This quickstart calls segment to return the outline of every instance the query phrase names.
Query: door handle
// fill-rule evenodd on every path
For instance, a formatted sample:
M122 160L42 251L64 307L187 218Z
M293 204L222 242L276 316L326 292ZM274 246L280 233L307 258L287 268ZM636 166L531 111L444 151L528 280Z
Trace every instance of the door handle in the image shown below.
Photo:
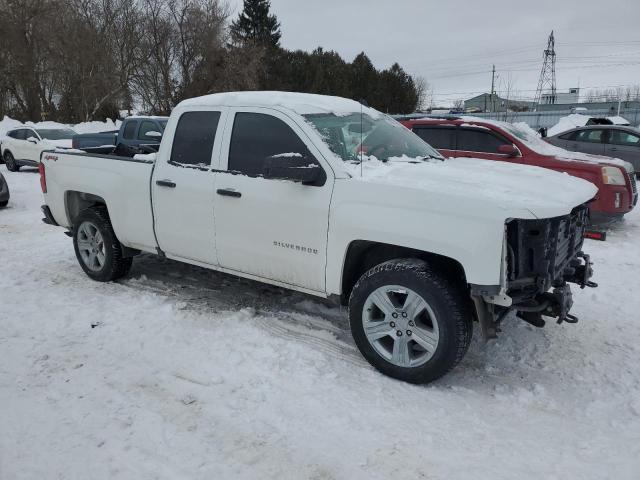
M225 196L228 196L237 198L241 197L241 192L235 191L237 190L227 189L217 189L217 194Z
M618 151L618 148L614 147L610 148L610 151Z
M165 187L174 188L176 187L176 183L175 183L170 180L157 180L156 183L156 185Z

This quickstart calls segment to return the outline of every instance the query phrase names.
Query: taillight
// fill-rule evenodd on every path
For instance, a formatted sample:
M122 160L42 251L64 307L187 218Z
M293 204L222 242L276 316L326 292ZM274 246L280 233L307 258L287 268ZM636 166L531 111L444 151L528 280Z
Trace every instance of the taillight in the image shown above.
M40 176L40 181L42 192L46 194L47 192L46 178L45 167L44 165L41 161L38 166L38 168Z

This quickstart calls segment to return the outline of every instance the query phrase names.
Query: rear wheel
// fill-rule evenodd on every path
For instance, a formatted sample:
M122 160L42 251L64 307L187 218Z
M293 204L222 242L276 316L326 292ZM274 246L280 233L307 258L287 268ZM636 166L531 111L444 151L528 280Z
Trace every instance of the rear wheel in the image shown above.
M376 368L386 375L412 383L426 383L441 377L453 368L462 359L470 344L472 333L472 315L468 302L459 288L435 272L423 261L415 259L400 259L383 263L373 268L363 275L354 287L349 304L349 315L351 328L354 339L363 356Z
M9 200L0 202L0 208L3 208L7 206L8 205L8 201Z
M6 151L4 155L5 164L8 171L15 172L19 171L20 167L15 160L15 159L10 151Z
M87 275L94 280L105 282L114 280L127 274L132 265L132 258L123 258L123 248L116 237L112 227L105 207L92 207L81 212L74 225L73 237L75 253L79 263Z

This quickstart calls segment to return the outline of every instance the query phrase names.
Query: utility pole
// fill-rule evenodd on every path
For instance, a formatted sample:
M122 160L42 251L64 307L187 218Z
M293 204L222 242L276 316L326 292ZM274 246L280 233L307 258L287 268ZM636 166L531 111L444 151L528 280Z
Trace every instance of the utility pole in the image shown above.
M534 108L536 108L541 104L543 93L546 90L550 92L549 101L548 103L552 104L556 104L556 75L555 70L556 60L555 43L554 32L552 31L548 39L548 44L543 53L543 64L534 101Z
M491 111L495 113L495 96L494 98L495 92L495 65L493 65L492 72L492 81L490 97L491 101Z

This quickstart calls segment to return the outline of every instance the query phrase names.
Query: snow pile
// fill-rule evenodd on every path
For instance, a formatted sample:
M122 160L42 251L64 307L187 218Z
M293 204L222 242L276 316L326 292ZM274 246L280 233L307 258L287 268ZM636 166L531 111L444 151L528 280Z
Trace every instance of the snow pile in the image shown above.
M566 131L570 130L574 128L585 126L591 117L586 115L578 114L573 114L560 118L557 124L551 127L547 131L547 136L553 136Z
M24 123L5 116L0 122L0 139L6 135L6 132L13 129L27 126L35 128L47 128L51 129L64 128L71 128L78 133L95 133L112 130L117 130L121 124L121 120L114 121L110 119L104 122L97 121L85 122L73 125L49 121L37 122L26 122Z
M589 115L577 114L571 114L560 119L557 124L547 130L547 136L553 136L572 129L585 126L590 119L595 118ZM624 117L618 116L605 117L615 125L629 125L629 122Z
M637 273L640 268L640 209L636 209L621 226L610 233L607 242L586 241L585 249L593 258L598 289L574 290L574 311L581 319L577 325L550 323L539 330L509 315L496 342L482 343L477 329L468 354L457 368L442 380L427 386L407 385L380 375L362 359L350 337L346 311L308 296L147 255L135 258L131 275L115 284L91 282L76 263L71 240L60 229L42 224L40 185L34 168L11 174L0 166L11 187L10 207L0 211L0 428L0 478L13 480L60 479L122 480L135 479L379 479L398 478L523 480L534 479L637 479L640 468L640 329Z

